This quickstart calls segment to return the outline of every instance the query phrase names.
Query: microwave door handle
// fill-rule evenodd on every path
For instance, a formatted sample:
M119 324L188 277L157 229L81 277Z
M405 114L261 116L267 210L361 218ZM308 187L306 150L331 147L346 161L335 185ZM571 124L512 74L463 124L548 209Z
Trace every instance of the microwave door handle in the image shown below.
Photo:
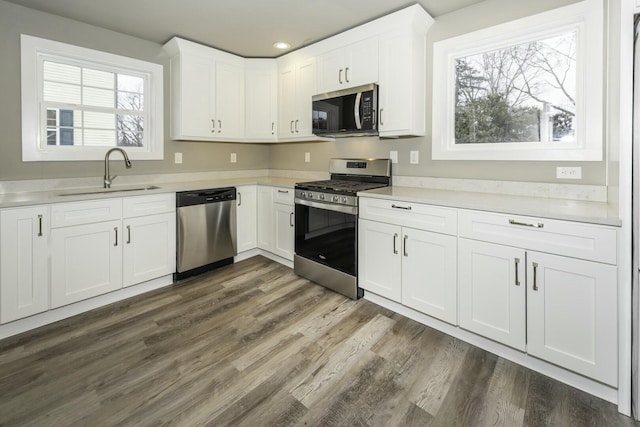
M356 97L354 105L354 114L356 129L360 130L362 127L360 112L362 100L362 92L357 92Z

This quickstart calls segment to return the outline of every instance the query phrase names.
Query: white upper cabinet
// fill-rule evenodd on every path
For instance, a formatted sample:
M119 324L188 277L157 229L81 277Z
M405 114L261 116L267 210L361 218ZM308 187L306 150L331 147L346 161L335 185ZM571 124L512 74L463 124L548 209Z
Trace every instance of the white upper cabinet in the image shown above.
M378 37L372 37L361 41L354 43L342 48L334 49L318 57L318 93L327 92L373 83L378 81Z
M313 57L303 60L289 63L279 68L279 92L278 96L279 106L279 119L278 136L282 139L304 138L313 137L312 130L312 115L311 98L317 92L316 77L316 59Z
M242 138L244 134L244 59L178 38L173 38L164 47L171 57L171 138L175 140L230 140Z
M270 142L277 140L277 112L278 108L277 99L278 86L277 67L275 61L267 59L256 59L254 60L247 60L245 67L245 137L249 140L265 140Z

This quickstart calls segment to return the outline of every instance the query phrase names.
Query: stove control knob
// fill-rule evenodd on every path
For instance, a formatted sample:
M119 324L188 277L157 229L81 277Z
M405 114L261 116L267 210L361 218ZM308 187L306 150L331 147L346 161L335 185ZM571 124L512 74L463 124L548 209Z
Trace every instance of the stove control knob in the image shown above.
M320 200L324 200L325 199L325 195L324 194L320 194L319 197Z
M335 195L332 198L332 202L339 202L339 196Z
M301 193L300 191L300 196L303 198L307 197L306 196L306 194L303 190Z
M341 203L346 204L347 202L347 197L343 196L341 199Z
M307 198L313 198L313 194L312 192L308 192L307 194Z

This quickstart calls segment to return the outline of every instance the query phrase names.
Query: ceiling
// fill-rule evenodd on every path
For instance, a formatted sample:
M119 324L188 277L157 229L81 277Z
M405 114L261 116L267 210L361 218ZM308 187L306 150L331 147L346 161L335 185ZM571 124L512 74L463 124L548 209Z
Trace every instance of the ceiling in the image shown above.
M286 52L275 49L272 44L277 41L287 41L294 50L418 2L433 18L478 2L483 0L224 0L41 0L6 0L12 3L54 14L162 44L175 35L247 57L276 57Z

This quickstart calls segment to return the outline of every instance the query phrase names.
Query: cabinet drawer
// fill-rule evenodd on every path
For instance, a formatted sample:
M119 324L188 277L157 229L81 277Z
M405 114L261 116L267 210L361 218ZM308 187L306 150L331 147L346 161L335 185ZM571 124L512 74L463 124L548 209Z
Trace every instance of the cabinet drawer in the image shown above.
M468 238L519 247L526 249L612 264L616 264L616 230L611 227L565 221L480 212L459 210L459 236Z
M128 197L123 199L123 218L130 218L155 214L175 212L176 208L175 193L170 193L168 194L159 194Z
M293 205L294 203L294 190L287 188L281 188L273 187L273 197L274 203L281 203Z
M360 218L406 226L428 231L454 235L457 234L457 210L453 209L417 203L401 202L392 200L378 199L360 197L359 202L359 214Z
M78 225L115 220L120 220L122 215L122 198L86 201L55 204L52 207L51 228L55 228Z

